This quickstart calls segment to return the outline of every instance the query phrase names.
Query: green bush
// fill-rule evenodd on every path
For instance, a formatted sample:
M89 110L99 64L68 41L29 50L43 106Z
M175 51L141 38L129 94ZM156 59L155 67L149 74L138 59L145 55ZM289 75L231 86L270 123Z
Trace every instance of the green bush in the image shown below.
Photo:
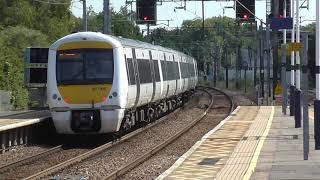
M24 84L24 48L32 46L48 46L47 36L38 31L19 26L16 27L10 27L3 29L0 33L0 89L8 91L12 93L11 103L15 109L24 109L27 107L28 99L28 92Z

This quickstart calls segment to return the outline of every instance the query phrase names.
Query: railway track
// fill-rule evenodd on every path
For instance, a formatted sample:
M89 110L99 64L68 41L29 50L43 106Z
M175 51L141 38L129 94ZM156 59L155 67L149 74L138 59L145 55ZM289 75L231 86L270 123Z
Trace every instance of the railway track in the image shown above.
M46 169L54 165L64 161L69 158L69 159L78 155L78 153L84 153L88 151L87 149L82 149L76 148L72 149L70 146L66 145L59 145L42 152L38 153L32 156L28 157L22 159L6 165L0 167L0 179L21 179L23 178L31 175L38 171Z
M202 115L193 121L187 126L165 141L137 158L129 163L106 176L100 179L106 180L110 180L120 178L134 168L135 168L140 164L141 164L153 156L166 147L171 144L188 131L192 128L204 118L213 106L214 102L213 98L217 96L212 93L211 94L211 102L210 104ZM229 101L230 105L229 109L229 113L226 115L230 115L234 108L234 103L232 99L232 98L222 91L219 90L214 88L208 87L198 87L204 91L208 92L208 90L212 90L217 92L221 94L226 97ZM220 108L222 107L217 107Z
M140 164L167 146L183 134L189 130L205 117L212 107L214 103L213 98L215 96L214 93L210 93L209 91L213 91L217 92L221 95L226 96L229 100L231 105L229 108L229 113L233 108L233 103L231 98L224 93L219 91L215 89L204 87L199 87L199 90L207 93L210 97L210 102L205 109L205 111L180 131L176 133L172 136L156 146L150 149L141 155L140 155L124 165L105 176L101 179L113 179L123 175L139 164ZM152 127L156 126L168 117L164 117L152 124L126 135L119 140L115 142L109 142L103 145L93 149L80 154L80 155L74 157L50 167L42 171L33 173L34 174L28 177L24 176L25 179L37 179L44 178L62 171L71 166L83 161L87 159L91 159L100 154L105 152L110 149L125 142L129 141L143 132L152 129ZM36 159L40 159L46 156L57 152L62 149L61 145L56 147L51 149L46 152L40 154L33 157L27 158L20 162L15 162L5 166L0 167L0 173L4 172L21 165L29 163Z
M28 165L32 166L39 161L47 161L43 159L58 153L63 153L63 149L69 149L67 145L59 145L42 152L36 154L19 160L13 162L2 166L0 166L0 179L12 179L11 172L27 172L31 173L32 175L24 173L17 177L14 178L34 179L38 179L42 177L45 177L66 167L83 160L92 156L111 147L137 135L147 129L151 128L166 119L165 116L154 123L142 128L122 137L120 141L111 141L103 145L83 153L80 155L61 162L54 165L41 171L32 174L32 172L36 171L30 171L26 170ZM174 111L174 113L179 112L180 108ZM18 115L24 115L23 114Z
M2 174L11 170L12 170L17 167L22 166L38 159L40 159L40 158L62 150L62 145L57 145L59 146L56 146L47 150L36 154L13 162L2 166L0 166L0 173ZM0 176L1 178L1 174Z

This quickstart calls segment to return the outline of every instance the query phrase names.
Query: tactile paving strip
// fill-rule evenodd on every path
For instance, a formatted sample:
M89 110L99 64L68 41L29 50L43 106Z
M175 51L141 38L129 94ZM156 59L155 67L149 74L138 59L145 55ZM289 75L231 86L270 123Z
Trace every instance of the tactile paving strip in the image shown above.
M217 176L216 179L242 179L246 173L255 154L258 145L260 140L263 136L266 128L269 121L270 115L272 116L272 108L274 108L270 106L268 107L261 107L259 110L258 115L255 120L239 143L226 163Z
M242 106L238 111L235 116L232 116L222 127L212 134L208 136L204 142L178 167L164 179L211 179L215 178L220 170L224 167L235 148L244 135L245 134L256 117L260 107L250 106L246 107ZM219 159L215 163L211 164L200 163L207 159Z

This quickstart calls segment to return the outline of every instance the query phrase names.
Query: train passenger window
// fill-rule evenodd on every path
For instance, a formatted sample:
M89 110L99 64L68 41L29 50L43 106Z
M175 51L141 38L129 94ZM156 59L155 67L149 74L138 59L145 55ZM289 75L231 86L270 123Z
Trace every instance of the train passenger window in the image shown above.
M190 63L186 63L185 66L187 73L187 78L190 78L191 76L191 74Z
M186 63L181 63L181 65L180 65L182 68L181 67L182 71L182 78L188 78L188 64Z
M135 85L136 83L136 81L134 71L133 61L130 57L130 59L128 58L126 59L127 63L127 66L128 76L130 80L130 85Z
M179 75L179 70L178 63L176 62L174 62L174 70L175 68L174 73L174 79L179 79L180 78Z
M191 73L188 67L189 65L189 63L185 63L186 77L186 78L190 78L191 76L191 74L189 73Z
M138 65L138 69L140 77L140 83L142 84L147 83L151 83L152 81L151 71L150 64L149 60L144 60L141 59L137 60Z
M154 69L155 73L155 77L157 83L158 82L160 81L160 76L159 69L158 60L153 60Z
M168 61L167 64L167 68L168 72L167 70L168 74L167 79L170 80L174 80L175 78L175 69L174 65L172 61Z
M188 65L190 72L190 76L193 77L194 77L194 71L193 64L189 64L189 67Z
M185 78L185 73L186 75L185 71L186 73L185 68L185 63L184 62L180 62L181 78Z
M163 79L165 82L168 78L167 77L167 73L165 72L167 72L166 68L166 64L165 61L161 61L161 65L162 71Z
M191 76L194 77L195 77L195 68L193 63L191 64L190 65L191 69L190 67L191 71Z

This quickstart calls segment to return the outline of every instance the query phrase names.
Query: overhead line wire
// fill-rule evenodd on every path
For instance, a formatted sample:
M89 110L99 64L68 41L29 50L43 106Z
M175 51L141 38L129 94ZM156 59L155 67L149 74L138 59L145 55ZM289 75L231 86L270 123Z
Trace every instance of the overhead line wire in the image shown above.
M71 1L70 3L64 2L51 1L37 0L32 0L34 1L47 4L58 5L67 5L71 3L72 3Z

